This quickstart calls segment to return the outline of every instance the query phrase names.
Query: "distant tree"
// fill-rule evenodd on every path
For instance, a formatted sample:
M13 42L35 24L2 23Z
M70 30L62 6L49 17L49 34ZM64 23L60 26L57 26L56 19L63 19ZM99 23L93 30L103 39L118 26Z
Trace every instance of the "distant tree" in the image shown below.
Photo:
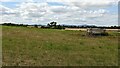
M55 21L48 23L47 26L51 28L56 28L57 22L53 22Z
M66 29L64 27L60 25L56 25L56 27L54 28L59 29Z
M56 26L57 22L52 21L54 22L50 22L51 27L52 26Z
M35 28L38 28L38 25L34 25Z
M47 26L50 27L52 26L48 23Z

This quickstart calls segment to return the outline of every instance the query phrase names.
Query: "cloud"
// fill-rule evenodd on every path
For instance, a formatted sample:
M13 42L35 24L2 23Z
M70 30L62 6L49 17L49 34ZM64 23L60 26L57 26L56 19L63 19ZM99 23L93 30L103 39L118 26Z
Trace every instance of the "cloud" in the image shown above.
M6 7L2 5L0 5L0 9L1 7L0 12L6 12L12 9Z
M65 6L50 6L50 10L55 13L64 13L64 14L68 12L72 12L78 9L77 7L73 7Z
M90 7L90 9L95 8L105 8L115 5L117 5L119 0L72 0L68 2L68 0L67 1L63 1L63 3L70 6L74 6L85 9L89 9Z
M0 2L9 2L13 0L11 0L0 0Z
M25 1L17 5L19 6L17 7L13 9L14 8L9 8L2 5L0 5L0 8L3 8L1 9L0 10L1 14L2 13L3 22L10 22L8 21L12 22L21 23L26 23L30 24L31 21L31 23L42 24L46 24L50 22L51 21L56 21L60 24L95 24L102 25L100 24L113 25L117 23L112 23L117 21L118 20L113 18L117 18L117 11L114 15L110 14L113 12L108 12L110 11L105 8L109 7L114 6L116 1L117 0L96 0L98 1L94 0L80 0L82 1L75 0L71 0L71 2L68 2L64 0L63 2L63 0L59 0L59 4L60 3L65 5L49 5L49 3L45 2L35 2L35 0L31 0L30 2L25 2ZM112 9L114 10L113 7ZM6 1L7 3L7 0Z
M34 2L34 0L0 0L0 2Z
M13 9L6 7L2 5L0 5L0 9L1 7L0 12L1 17L2 16L6 15L19 16L18 10Z
M118 25L118 15L116 14L105 14L104 16L97 18L92 18L94 19L88 18L87 21L88 21L87 24L93 24L101 26L107 26Z
M39 3L41 4L37 3L39 4L33 3L22 3L20 6L20 13L21 17L26 18L37 18L41 17L45 15L47 11L46 7L47 5L47 3Z

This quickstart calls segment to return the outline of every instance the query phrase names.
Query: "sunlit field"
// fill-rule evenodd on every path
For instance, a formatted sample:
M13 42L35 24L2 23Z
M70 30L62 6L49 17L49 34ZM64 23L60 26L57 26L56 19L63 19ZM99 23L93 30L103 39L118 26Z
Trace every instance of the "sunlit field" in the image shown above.
M118 36L120 36L120 33L119 33L115 31L109 31L109 36L105 36L91 37L84 35L87 33L84 31L76 31L68 30L50 29L32 28L22 27L4 26L2 26L2 44L3 66L117 66L118 64Z

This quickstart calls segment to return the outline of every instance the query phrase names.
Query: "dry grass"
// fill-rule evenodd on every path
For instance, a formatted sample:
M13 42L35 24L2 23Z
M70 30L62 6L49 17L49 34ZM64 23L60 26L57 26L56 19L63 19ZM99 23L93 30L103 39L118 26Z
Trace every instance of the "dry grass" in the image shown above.
M71 30L82 31L86 31L88 29L84 28L65 28L65 30ZM120 29L106 29L106 31L118 31Z
M118 60L118 38L119 34L116 32L109 32L110 35L109 36L99 37L90 37L84 36L85 32L83 31L68 31L64 30L48 29L41 29L33 28L19 27L3 26L3 31L2 29L3 34L2 38L3 56L3 66L31 66L59 66L57 65L64 66L117 66Z

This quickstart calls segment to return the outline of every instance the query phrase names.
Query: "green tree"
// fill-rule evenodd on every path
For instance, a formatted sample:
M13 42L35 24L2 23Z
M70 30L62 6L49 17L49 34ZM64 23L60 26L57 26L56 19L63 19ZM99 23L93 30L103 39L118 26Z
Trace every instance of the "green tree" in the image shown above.
M55 28L57 24L57 22L53 22L55 21L48 23L47 26L49 26L51 28Z

